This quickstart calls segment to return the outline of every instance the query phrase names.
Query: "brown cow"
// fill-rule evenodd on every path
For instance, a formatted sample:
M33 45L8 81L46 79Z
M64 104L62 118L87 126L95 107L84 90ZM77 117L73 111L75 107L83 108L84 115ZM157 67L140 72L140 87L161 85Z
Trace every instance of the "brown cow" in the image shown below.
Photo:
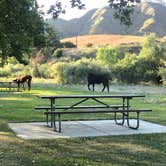
M25 75L27 76L17 78L14 80L12 81L18 85L18 92L20 89L20 84L22 84L23 88L24 91L25 89L24 84L26 81L28 85L28 89L30 92L31 86L32 76L28 75Z

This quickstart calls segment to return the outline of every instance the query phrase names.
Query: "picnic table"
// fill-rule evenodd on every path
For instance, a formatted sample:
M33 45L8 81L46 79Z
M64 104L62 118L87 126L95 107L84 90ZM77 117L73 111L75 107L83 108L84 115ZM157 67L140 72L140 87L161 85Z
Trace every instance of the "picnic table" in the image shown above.
M11 90L12 85L11 87L12 82L10 81L1 81L0 83L0 87L5 88L7 92L8 91L12 91Z
M116 124L120 125L124 125L125 119L127 120L127 124L129 128L134 129L138 129L139 127L139 116L140 112L148 112L153 110L147 109L132 109L130 105L130 100L134 98L144 98L145 96L146 95L138 94L125 94L119 95L120 94L116 95L59 95L41 96L37 96L41 99L48 99L50 102L49 106L36 106L35 109L38 110L46 110L43 115L46 115L46 121L48 126L48 118L50 114L50 123L51 123L50 127L53 127L55 131L61 132L61 115L66 114L96 113L114 113L114 119ZM70 99L78 99L75 102L68 106L68 105L59 106L58 104L58 100L62 100L65 101ZM122 99L122 100L121 104L111 105L104 101L102 100L105 99ZM136 113L136 125L131 127L130 122L130 118L129 113L130 113L132 112ZM101 105L85 105L85 102L89 100L92 100L96 102L96 103ZM58 116L58 123L59 128L57 131L56 123L56 116ZM117 117L118 113L122 114L122 118L120 121Z
M17 84L16 84L12 81L1 81L0 84L0 88L2 88L4 92L5 91L10 92L14 91L18 91L18 87ZM4 91L4 89L5 89L5 90Z

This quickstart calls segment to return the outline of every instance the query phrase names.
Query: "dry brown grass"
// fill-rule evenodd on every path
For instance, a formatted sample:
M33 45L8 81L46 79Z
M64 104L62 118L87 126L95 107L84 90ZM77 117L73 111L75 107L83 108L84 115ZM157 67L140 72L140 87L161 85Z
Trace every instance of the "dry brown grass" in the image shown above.
M87 44L90 43L94 46L92 47L96 47L100 45L105 45L107 44L113 46L117 46L123 44L127 44L140 43L143 39L144 38L139 36L123 35L112 35L104 34L101 34L97 35L91 35L77 36L77 45L79 48L83 48L87 47ZM61 40L61 42L66 42L68 41L73 43L76 44L76 37L72 37L70 38L66 38Z

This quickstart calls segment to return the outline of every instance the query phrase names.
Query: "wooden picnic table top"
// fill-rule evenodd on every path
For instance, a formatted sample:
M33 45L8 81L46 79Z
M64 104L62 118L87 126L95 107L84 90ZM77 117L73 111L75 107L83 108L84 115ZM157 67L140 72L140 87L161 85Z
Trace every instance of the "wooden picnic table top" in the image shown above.
M54 99L58 98L56 99L60 98L58 99L63 98L63 99L66 98L126 98L141 97L145 97L145 95L141 94L116 94L114 95L49 95L45 96L47 95L42 95L38 96L39 98L46 99Z

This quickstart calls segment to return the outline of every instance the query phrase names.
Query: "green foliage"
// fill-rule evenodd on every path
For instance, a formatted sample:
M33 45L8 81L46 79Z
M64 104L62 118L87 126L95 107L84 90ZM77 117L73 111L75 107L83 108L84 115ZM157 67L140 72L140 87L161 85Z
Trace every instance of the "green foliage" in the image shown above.
M138 55L134 54L126 54L124 58L117 63L116 64L113 70L114 75L116 76L119 81L130 83L137 83L143 81L147 81L156 82L157 77L160 75L159 72L159 68L161 65L161 60L163 56L163 50L157 41L156 35L152 34L150 36L146 36L142 45L142 49L140 53Z
M93 44L91 43L87 43L86 47L88 47L88 48L93 46Z
M75 48L77 46L71 42L64 42L63 44L62 42L62 47L65 48Z
M84 58L79 60L74 63L73 62L72 69L72 83L86 83L87 81L87 74L90 72L96 73L100 73L106 70L105 67L104 67L99 63L98 63L94 60L90 59L90 60L86 58Z
M46 35L46 47L50 49L51 48L57 49L57 48L61 47L60 38L58 35L58 33L57 33L50 27L48 26L50 25L46 25L45 27Z
M135 83L139 80L136 79L138 79L138 75L136 71L135 65L137 61L137 55L135 54L130 54L129 53L125 54L125 57L118 62L113 69L113 73L119 81L124 82L131 83Z
M163 81L166 81L166 66L162 66L164 67L160 67L159 70L159 74L162 78Z
M7 66L3 67L5 68L0 68L0 76L3 77L8 77L11 73L11 68Z
M150 34L152 35L146 36L145 35L144 40L142 44L142 49L139 55L140 58L147 59L155 59L157 62L157 60L159 61L163 56L163 51L161 47L157 41L157 38L155 34Z
M114 17L115 19L119 19L121 23L127 26L130 26L132 23L131 15L132 15L134 11L134 5L135 7L136 3L140 3L140 0L125 0L127 1L122 0L118 1L116 0L110 0L108 1L111 7L114 8L115 12L114 13Z
M55 79L55 82L59 84L70 84L75 83L73 84L82 83L86 83L87 81L87 76L88 72L99 73L110 73L110 71L100 64L98 63L94 60L90 60L86 58L82 58L82 59L76 61L64 62L58 62L50 64L51 63L45 64L41 64L43 65L38 66L38 70L36 74L35 72L34 75L37 75L41 77L47 78L51 78Z
M158 75L160 64L161 66L161 60L163 56L163 51L159 44L158 45L157 39L155 34L148 35L150 36L145 37L142 47L142 49L138 57L138 61L137 65L139 68L138 73L139 71L142 75L142 80L145 81L155 81Z
M42 64L37 66L37 70L36 71L33 67L33 76L37 75L36 76L36 77L47 78L51 77L50 76L49 74L49 70L48 66L50 66L46 63L44 64Z
M60 49L56 49L52 55L52 57L59 58L61 58L63 55L63 51Z
M65 49L62 55L62 49L58 49L52 54L50 53L52 59L43 64L36 60L32 61L29 68L29 66L18 65L18 61L12 58L8 58L8 62L10 62L5 68L0 70L0 76L9 77L9 76L16 77L20 75L30 74L35 77L51 78L55 79L55 82L59 84L68 84L87 83L87 72L100 73L111 73L113 78L120 82L133 83L138 83L143 81L150 82L157 82L158 77L166 78L165 66L162 64L165 64L164 50L162 45L158 42L156 36L153 34L149 36L146 36L142 45L142 49L138 54L126 53L121 51L125 49L114 48L107 46L103 46L97 49L97 57L94 55L96 52L90 48L82 51L74 49ZM64 56L66 52L67 56Z
M35 2L35 0L23 0L25 1L12 0L12 5L10 0L4 0L6 1L1 1L0 6L0 49L1 53L0 55L2 59L2 65L4 65L8 56L13 56L21 63L27 64L28 56L31 47L33 46L37 47L43 45L44 40L44 23L43 19L38 11L38 8Z
M122 59L124 55L122 55L124 54L120 52L118 48L114 48L107 46L101 46L103 47L99 47L97 51L97 58L96 56L97 60L98 60L104 63L105 64L109 65L113 65L117 63L120 59Z
M10 64L5 65L3 68L0 68L0 76L5 77L17 77L22 76L27 74L31 74L31 69L27 66L22 65L24 64L14 64L16 65Z
M66 77L67 79L67 73L68 63L62 62L58 62L56 63L51 65L51 68L49 70L50 77L55 79L56 81L56 83L65 84L67 84L68 83Z

